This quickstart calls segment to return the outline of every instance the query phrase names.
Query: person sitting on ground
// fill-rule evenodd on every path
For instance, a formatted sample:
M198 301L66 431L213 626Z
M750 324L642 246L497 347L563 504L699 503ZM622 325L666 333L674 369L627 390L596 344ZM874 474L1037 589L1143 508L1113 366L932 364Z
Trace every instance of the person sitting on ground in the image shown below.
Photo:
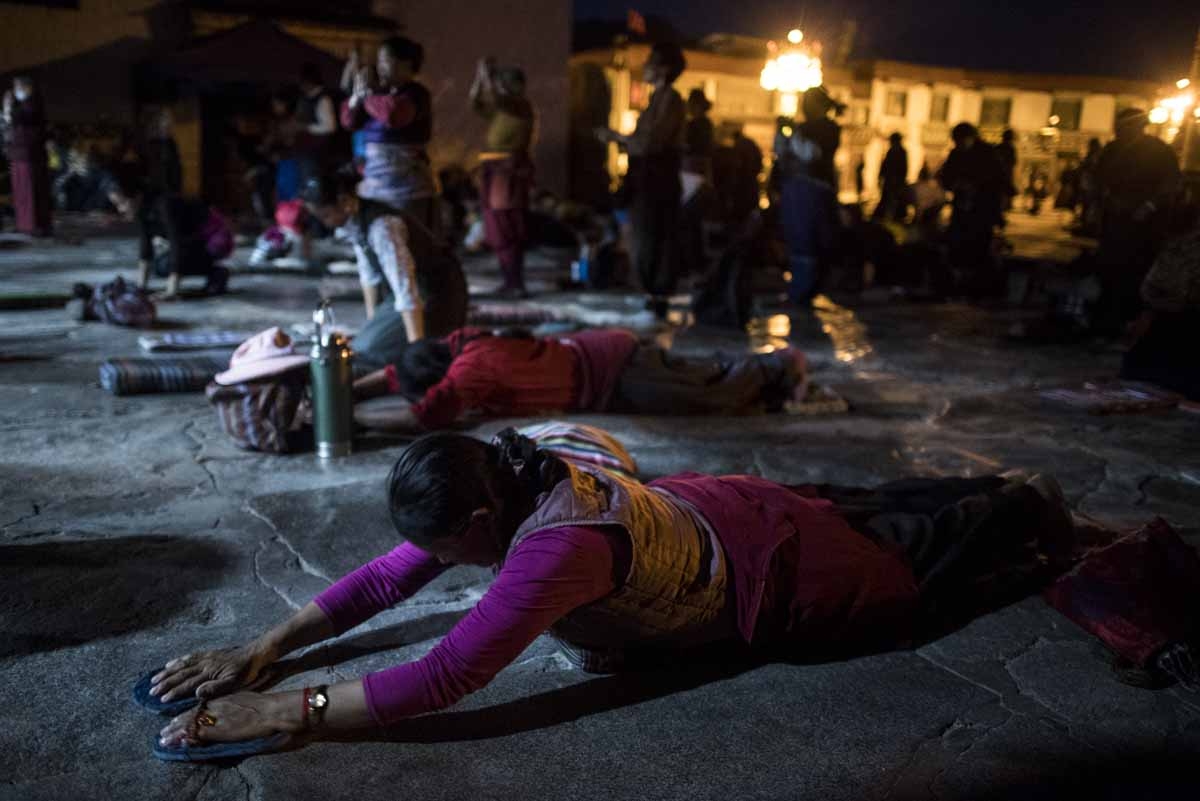
M909 645L920 634L925 612L971 594L980 564L991 572L1007 558L1027 564L1036 550L1052 553L1074 533L1061 491L1051 478L911 479L870 490L787 486L754 476L685 473L642 484L595 465L557 456L510 428L488 443L455 433L428 434L405 449L389 474L387 502L393 526L407 542L345 576L280 625L240 647L198 652L172 660L151 679L150 695L165 702L195 696L202 702L174 719L160 733L160 748L177 750L285 733L319 738L340 731L381 727L447 707L486 685L548 628L571 661L589 672L613 672L647 664L697 665L712 650L811 660ZM267 693L245 690L284 655L341 634L412 596L452 565L493 566L497 578L472 610L422 659L328 686Z
M132 213L132 207L113 173L104 166L97 153L90 148L73 147L68 154L66 171L55 180L53 190L56 208L61 211L82 212L116 212L129 217Z
M143 198L139 204L136 216L140 225L139 281L142 288L148 288L151 271L167 279L165 291L157 296L158 300L170 301L178 298L181 279L185 276L201 276L206 279L205 294L221 294L226 292L230 270L217 262L231 254L234 245L232 228L223 216L202 199L174 194L160 195L148 209Z
M788 401L801 401L807 389L805 356L795 349L735 357L691 358L675 355L655 345L640 345L633 333L618 329L587 330L559 338L537 338L524 331L494 333L478 328L463 328L442 340L428 340L406 346L397 362L358 380L355 387L360 400L389 392L405 396L414 403L389 421L388 428L417 431L444 428L471 414L498 417L532 415L548 411L583 411L644 414L742 414L781 409Z
M1181 394L1190 400L1200 402L1200 360L1196 359L1195 346L1200 339L1200 217L1194 216L1191 228L1170 240L1156 259L1141 286L1141 297L1145 307L1135 326L1137 338L1123 359L1120 376L1125 379L1150 382Z

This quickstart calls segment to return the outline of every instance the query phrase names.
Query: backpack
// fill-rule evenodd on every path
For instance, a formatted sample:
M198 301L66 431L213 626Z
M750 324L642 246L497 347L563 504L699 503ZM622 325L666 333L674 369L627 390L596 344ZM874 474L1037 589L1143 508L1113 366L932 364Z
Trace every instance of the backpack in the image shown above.
M157 309L148 292L142 288L128 284L118 275L114 280L93 288L86 284L77 284L74 289L75 296L83 298L82 311L82 320L97 320L116 325L139 328L150 328L155 325L157 317Z
M204 392L215 409L223 429L241 449L271 453L286 453L307 450L311 445L311 431L305 429L303 418L299 412L307 384L308 366L303 366L266 380L224 386L211 381Z

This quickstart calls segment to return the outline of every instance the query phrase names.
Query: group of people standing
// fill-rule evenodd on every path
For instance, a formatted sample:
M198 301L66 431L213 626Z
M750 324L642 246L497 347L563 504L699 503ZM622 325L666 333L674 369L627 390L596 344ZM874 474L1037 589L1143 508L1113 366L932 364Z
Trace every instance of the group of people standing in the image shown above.
M343 73L349 94L339 109L340 124L354 136L354 169L326 170L321 176L307 180L301 196L310 212L328 228L345 230L354 245L368 317L372 319L388 293L391 310L401 315L406 341L417 341L429 334L446 335L463 316L450 307L465 306L465 286L458 267L437 258L444 252L438 204L438 184L427 149L434 132L432 96L417 78L425 59L422 45L410 39L392 36L380 45L373 71L352 54ZM499 67L490 58L480 62L468 97L474 109L487 121L486 144L480 159L480 200L489 240L499 261L504 280L502 294L522 297L526 292L523 269L527 211L533 179L532 147L535 119L533 107L525 96L525 74L517 67ZM450 281L441 273L455 271L456 280Z

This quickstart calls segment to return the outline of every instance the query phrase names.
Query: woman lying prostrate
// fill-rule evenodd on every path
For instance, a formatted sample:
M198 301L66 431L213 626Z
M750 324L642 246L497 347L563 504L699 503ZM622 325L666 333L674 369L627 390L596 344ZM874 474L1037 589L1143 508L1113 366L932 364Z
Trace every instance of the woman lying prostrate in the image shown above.
M790 401L802 401L807 388L805 356L791 347L771 353L704 358L680 357L654 345L640 345L632 332L616 329L587 330L556 338L538 338L521 331L495 333L479 328L462 328L442 340L429 339L407 345L398 361L355 382L355 395L360 400L387 393L403 395L414 402L381 420L372 418L372 427L414 431L442 429L469 415L498 417L581 411L639 414L740 414L778 410Z
M165 759L221 757L214 744L268 738L242 747L242 752L282 747L292 737L393 724L408 717L446 708L486 684L548 628L574 662L589 671L611 672L653 653L686 665L691 647L718 644L807 654L902 644L911 631L918 603L952 585L956 564L979 562L978 540L991 555L1002 541L1023 547L1035 535L1061 534L1071 524L1052 478L915 480L889 490L841 491L861 519L856 529L830 500L753 476L676 475L644 485L584 462L560 459L510 428L489 443L452 433L427 434L404 451L387 478L391 521L408 542L340 579L289 620L243 647L173 659L153 680L152 694L167 701L195 694L207 700L164 727L156 754ZM340 634L404 600L455 563L496 567L496 579L471 612L425 657L353 680L293 692L263 693L245 691L273 662L294 649Z

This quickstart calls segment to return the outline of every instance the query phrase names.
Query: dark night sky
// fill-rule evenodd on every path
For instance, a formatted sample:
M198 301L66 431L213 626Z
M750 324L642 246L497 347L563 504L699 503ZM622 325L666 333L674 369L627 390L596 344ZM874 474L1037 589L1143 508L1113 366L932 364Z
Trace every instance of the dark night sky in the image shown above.
M977 68L1124 76L1168 81L1187 74L1200 17L1200 0L1093 0L1089 2L1056 2L1044 0L890 2L851 0L574 0L575 19L624 18L629 8L666 18L688 38L721 31L779 38L798 23L810 35L832 44L842 20L855 17L861 30L854 56L891 58L918 62Z

